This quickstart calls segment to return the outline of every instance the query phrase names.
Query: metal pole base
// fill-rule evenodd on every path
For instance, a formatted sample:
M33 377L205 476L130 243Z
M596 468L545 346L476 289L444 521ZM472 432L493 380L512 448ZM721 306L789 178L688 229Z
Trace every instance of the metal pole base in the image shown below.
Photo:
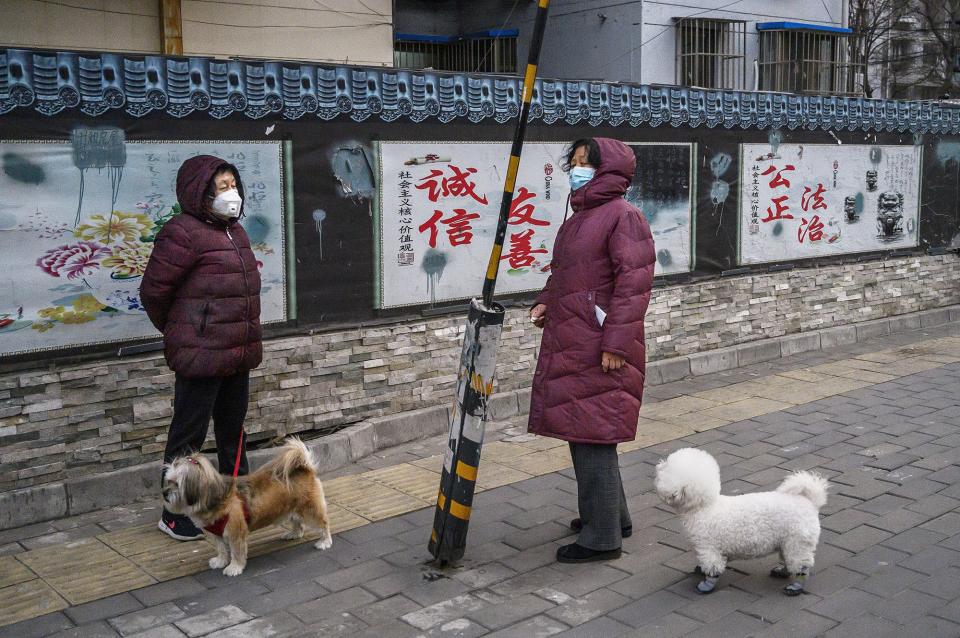
M463 557L476 482L487 413L487 402L493 390L497 348L505 315L503 307L495 303L486 306L480 299L474 299L470 304L459 369L456 397L451 415L449 434L437 501L434 523L428 549L441 566L457 561Z

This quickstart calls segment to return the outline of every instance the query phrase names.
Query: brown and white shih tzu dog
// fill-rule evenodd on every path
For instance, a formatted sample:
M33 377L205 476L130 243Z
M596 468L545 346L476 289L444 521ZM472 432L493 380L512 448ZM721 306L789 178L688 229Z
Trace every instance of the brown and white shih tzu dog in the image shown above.
M198 453L176 459L167 465L162 492L168 511L189 516L194 523L204 529L205 536L217 548L217 555L208 562L212 569L224 568L224 576L235 576L242 573L246 565L249 532L288 520L292 529L282 537L286 539L302 538L306 525L318 529L321 535L314 547L323 550L330 548L332 542L323 487L317 475L316 464L308 448L298 438L290 438L283 446L280 453L267 464L251 474L236 479L220 474L206 457Z

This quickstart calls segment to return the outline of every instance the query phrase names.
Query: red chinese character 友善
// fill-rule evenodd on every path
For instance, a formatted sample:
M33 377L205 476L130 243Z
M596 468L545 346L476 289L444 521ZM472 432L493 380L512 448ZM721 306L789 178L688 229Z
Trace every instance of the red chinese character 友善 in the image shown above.
M531 245L531 239L534 234L534 229L528 229L518 233L512 233L510 239L510 252L505 255L501 256L501 260L509 260L510 267L514 269L522 268L532 266L536 260L533 254L544 254L548 252L545 248L533 249Z
M537 193L533 193L524 187L520 187L516 196L512 201L509 214L509 224L517 225L526 223L531 225L540 226L549 226L550 222L545 220L535 219L533 216L535 212L535 207L533 203L526 203L531 199L535 198Z
M766 176L772 173L776 173L770 181L768 185L771 188L777 188L781 186L785 186L789 188L791 185L790 181L781 175L785 171L791 171L795 170L795 166L789 164L784 166L784 168L779 170L773 165L769 166L761 175Z
M444 177L443 171L436 169L432 169L430 174L420 180L415 187L421 190L427 190L428 198L431 202L437 202L441 195L446 196L462 197L469 196L479 203L487 205L488 201L486 196L480 197L476 192L476 183L468 178L479 171L475 168L468 167L465 171L454 165L447 165L452 172L452 176Z
M784 212L790 209L789 205L783 204L784 201L788 199L788 195L770 199L776 208L775 212L769 207L766 208L767 216L760 221L767 222L784 219L794 219L794 217L790 214Z
M818 183L817 188L814 192L810 187L805 187L803 195L801 197L801 206L804 211L808 211L808 207L812 205L813 210L826 210L827 206L822 196L825 191L822 183Z
M451 246L465 245L471 243L473 237L471 220L480 218L479 213L469 213L464 209L454 209L454 215L445 219L441 219L443 215L442 211L436 210L429 220L420 225L418 229L421 234L428 231L430 233L428 242L431 248L436 248L438 231L438 223L444 224L447 228L448 240Z
M798 239L799 243L803 243L805 238L812 242L820 241L823 237L823 231L824 225L820 220L819 215L813 215L809 221L805 218L801 218L801 224L798 230Z

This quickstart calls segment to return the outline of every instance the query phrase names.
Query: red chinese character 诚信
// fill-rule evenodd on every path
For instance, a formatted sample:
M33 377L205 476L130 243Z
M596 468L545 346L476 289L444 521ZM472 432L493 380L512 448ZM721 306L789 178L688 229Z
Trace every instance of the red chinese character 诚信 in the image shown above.
M520 187L511 204L508 223L513 225L528 224L538 226L549 226L550 222L545 220L535 219L533 216L535 212L535 207L533 203L528 203L528 201L536 197L536 193L531 192L524 187Z
M501 260L508 260L511 268L516 269L532 266L536 260L534 254L544 254L548 252L545 248L532 249L531 240L534 234L534 229L528 229L517 233L512 233L510 239L510 252L505 255L501 256Z
M801 224L798 230L798 239L799 243L803 243L805 238L812 242L820 241L823 237L823 231L824 225L820 220L819 215L813 215L809 221L805 218L801 218Z
M428 198L431 202L437 202L441 195L446 196L462 197L469 196L479 203L486 205L488 201L486 196L479 196L476 192L476 183L468 178L479 171L475 168L468 167L465 171L454 165L447 165L453 174L445 178L442 170L432 169L430 174L420 180L416 188L422 190L427 190Z
M776 210L772 210L770 206L766 208L767 216L760 221L767 222L784 219L795 219L791 214L785 213L790 208L788 204L783 204L784 201L788 199L788 195L783 195L783 196L771 199L772 204L776 207Z
M827 206L822 196L825 191L822 183L818 183L817 188L815 191L809 187L805 187L803 195L801 197L801 206L804 211L808 211L808 207L812 206L813 210L826 210Z
M791 171L795 170L794 165L787 164L780 171L773 165L769 166L761 175L766 176L775 173L774 177L770 181L768 185L771 188L777 188L781 186L785 186L789 188L791 185L790 181L781 175L785 171Z
M469 213L464 209L454 209L454 215L442 220L443 213L436 209L429 220L420 225L418 229L421 234L428 231L430 233L428 242L431 248L436 248L438 229L438 223L447 226L448 240L451 246L465 245L471 243L473 237L471 220L480 218L479 213Z

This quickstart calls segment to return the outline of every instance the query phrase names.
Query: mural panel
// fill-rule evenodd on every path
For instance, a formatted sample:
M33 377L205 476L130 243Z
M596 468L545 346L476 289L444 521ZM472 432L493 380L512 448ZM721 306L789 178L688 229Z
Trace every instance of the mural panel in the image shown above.
M740 234L739 263L754 264L843 254L917 247L919 234L921 146L783 144L741 144Z
M219 141L215 142L126 141L121 128L74 128L68 141L0 141L0 253L5 267L0 274L0 356L130 340L156 335L139 301L139 285L157 233L172 216L179 213L175 192L176 173L184 159L201 154L217 155L239 166L246 193L244 226L250 237L263 279L262 320L266 322L286 320L285 265L282 147L280 142Z
M464 299L480 294L495 233L510 144L494 142L381 142L378 149L379 179L376 238L379 254L375 306L386 308ZM529 143L524 146L496 290L501 294L541 290L548 277L554 238L567 212L569 185L561 164L567 145L563 143ZM626 198L643 211L651 225L658 251L657 276L692 270L691 144L636 144L637 170Z

